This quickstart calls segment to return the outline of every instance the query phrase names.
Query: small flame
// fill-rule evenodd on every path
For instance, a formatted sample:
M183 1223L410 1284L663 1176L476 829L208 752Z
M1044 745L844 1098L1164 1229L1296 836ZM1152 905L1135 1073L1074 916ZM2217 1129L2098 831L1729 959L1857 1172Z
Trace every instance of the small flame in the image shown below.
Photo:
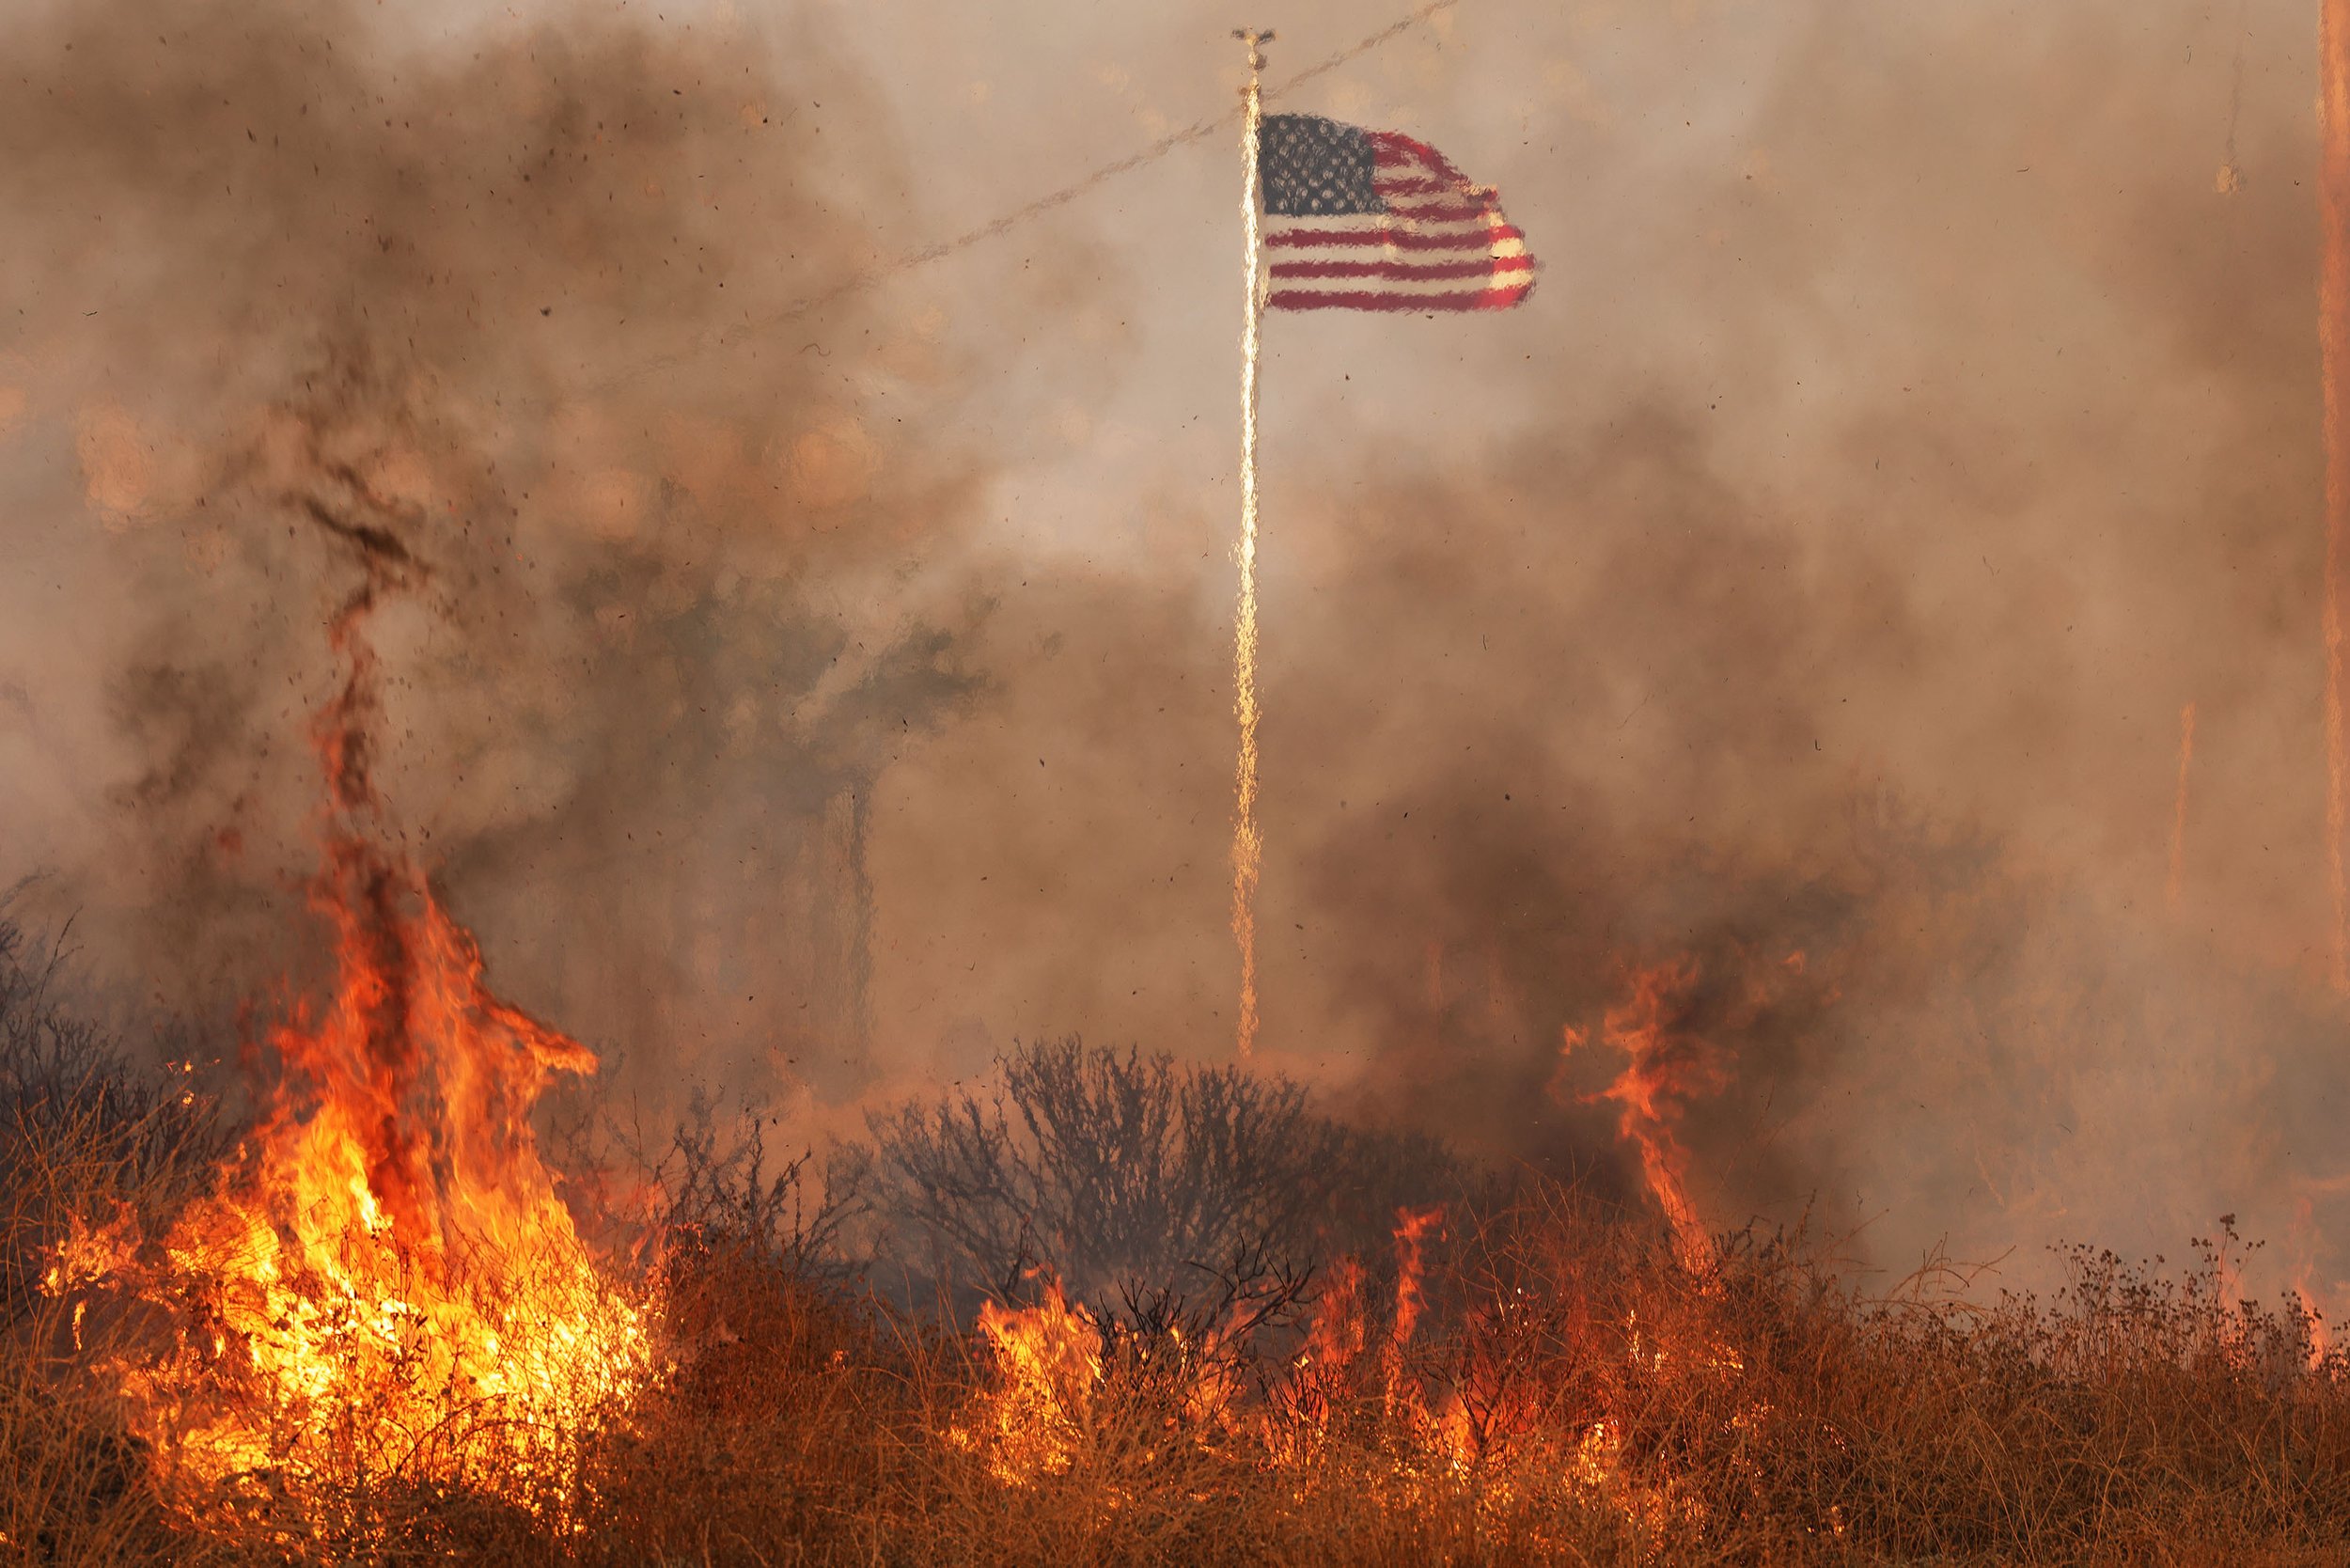
M2324 1370L2334 1342L2316 1278L2316 1246L2318 1237L2314 1200L2317 1190L2337 1189L2350 1182L2350 1178L2337 1178L2333 1181L2307 1185L2295 1195L2289 1234L2295 1262L2292 1287L2309 1339L2307 1368L2314 1373Z
M1427 1235L1440 1224L1446 1210L1439 1204L1420 1209L1401 1209L1393 1233L1398 1254L1395 1320L1391 1343L1399 1348L1411 1339L1423 1309L1422 1282L1425 1270L1424 1247Z
M1425 1240L1444 1216L1442 1204L1424 1208L1400 1210L1393 1234L1397 1251L1398 1267L1393 1326L1386 1350L1386 1401L1391 1416L1400 1408L1412 1418L1424 1418L1425 1412L1420 1388L1406 1374L1402 1355L1418 1325L1424 1308Z
M1007 1484L1032 1485L1040 1476L1067 1473L1090 1419L1093 1392L1103 1374L1103 1337L1083 1311L1071 1308L1058 1278L1051 1278L1042 1302L1031 1308L1006 1307L992 1301L981 1305L978 1325L995 1364L996 1388L982 1396L974 1421L950 1429L949 1436L959 1447L982 1452L991 1474Z
M1332 1269L1329 1280L1316 1307L1302 1358L1302 1366L1332 1373L1352 1365L1364 1350L1365 1333L1360 1298L1362 1269L1353 1258L1341 1259Z
M1688 1156L1673 1133L1689 1095L1720 1088L1726 1074L1713 1054L1676 1027L1699 977L1695 960L1683 958L1631 972L1629 997L1606 1011L1602 1027L1605 1042L1625 1057L1624 1068L1606 1089L1582 1097L1586 1104L1604 1099L1619 1105L1619 1136L1637 1148L1648 1188L1671 1227L1676 1251L1685 1265L1701 1271L1715 1261L1713 1246L1687 1189ZM1562 1059L1586 1046L1588 1032L1570 1026L1562 1032ZM1800 973L1800 962L1785 965L1791 973Z
M2309 1338L2306 1364L2311 1372L2322 1372L2332 1349L2332 1331L2304 1279L2295 1284L2294 1291Z

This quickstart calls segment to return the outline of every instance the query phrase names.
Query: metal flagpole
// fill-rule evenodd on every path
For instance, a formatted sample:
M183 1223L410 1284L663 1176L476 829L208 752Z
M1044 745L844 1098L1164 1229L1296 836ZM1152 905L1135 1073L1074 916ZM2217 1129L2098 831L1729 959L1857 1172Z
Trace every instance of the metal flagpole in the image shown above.
M1260 324L1262 307L1259 141L1261 119L1261 76L1265 61L1261 46L1274 39L1274 33L1248 28L1233 31L1249 48L1242 129L1245 301L1242 337L1241 466L1242 530L1237 551L1239 580L1235 655L1235 712L1239 728L1233 864L1232 928L1239 949L1241 972L1237 1047L1243 1059L1252 1053L1259 1021L1256 981L1255 901L1261 873L1261 839L1256 816L1258 788L1256 663L1257 648L1256 563L1258 511L1256 453Z

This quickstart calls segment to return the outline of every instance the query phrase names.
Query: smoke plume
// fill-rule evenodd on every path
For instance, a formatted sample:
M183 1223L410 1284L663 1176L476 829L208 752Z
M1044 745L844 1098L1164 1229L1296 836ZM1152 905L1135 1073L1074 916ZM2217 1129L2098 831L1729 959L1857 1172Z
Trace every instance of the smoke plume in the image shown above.
M31 219L10 261L13 529L61 578L24 585L10 687L34 759L65 797L20 850L60 866L100 956L172 1008L258 993L287 965L320 798L300 720L334 679L324 618L348 590L354 529L414 559L422 592L388 608L376 635L390 677L378 768L400 821L533 1002L630 1055L646 1082L713 1053L749 1087L855 1082L866 1040L870 901L863 851L871 783L894 747L965 703L976 683L954 645L980 605L898 592L922 552L947 549L971 507L977 460L911 433L951 369L932 333L837 307L816 321L791 311L873 257L851 196L893 161L853 76L819 55L628 20L486 31L462 50L405 40L356 8L123 5L71 8L16 28L0 202Z
M2350 1046L2326 988L2310 30L2288 5L2153 20L2136 7L1874 8L1823 2L1789 8L1465 5L1280 105L1414 131L1502 190L1546 270L1529 306L1480 322L1275 318L1265 332L1261 1051L1353 1107L1633 1193L1605 1022L1640 973L1677 964L1661 1050L1697 1204L1716 1223L1813 1214L1880 1267L2079 1239L2172 1254L2222 1215L2338 1280ZM1201 147L907 284L834 291L882 256L1016 205L1106 154L1212 111L1221 27L1182 9L1089 22L1048 52L1019 27L907 52L888 87L805 28L578 14L425 40L352 8L153 7L118 0L14 24L0 134L0 205L30 219L0 272L17 306L0 358L0 489L24 561L0 637L0 789L102 964L177 1008L262 991L286 967L317 788L299 726L332 675L318 628L345 584L308 511L370 518L431 570L427 593L377 627L391 679L381 779L517 1001L623 1058L622 1085L656 1095L686 1073L838 1105L976 1073L1011 1037L1066 1033L1212 1058L1233 1034L1228 893L1234 171ZM1360 11L1330 0L1281 20L1283 39L1359 37ZM986 178L931 229L900 209L969 167ZM2199 715L2184 816L2178 715Z

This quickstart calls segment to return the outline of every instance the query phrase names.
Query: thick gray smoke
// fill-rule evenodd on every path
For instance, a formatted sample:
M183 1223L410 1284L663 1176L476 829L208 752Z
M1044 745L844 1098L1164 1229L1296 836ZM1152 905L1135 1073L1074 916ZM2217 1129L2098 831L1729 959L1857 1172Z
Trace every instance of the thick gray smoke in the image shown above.
M1682 1132L1701 1209L1721 1222L1814 1211L1860 1257L1899 1271L1938 1242L2029 1278L2062 1237L2172 1254L2233 1213L2284 1273L2340 1278L2346 1050L2340 1006L2315 982L2330 935L2322 883L2310 26L2295 7L2149 20L2138 8L1944 8L1931 15L1820 7L1463 8L1446 38L1402 43L1292 105L1419 131L1496 184L1548 267L1533 305L1493 321L1276 318L1265 373L1265 1045L1284 1063L1492 1152L1564 1167L1617 1146L1606 1019L1642 968L1688 964L1666 1055L1693 1082ZM1002 1032L1064 1026L1213 1055L1232 1027L1224 850L1230 737L1223 611L1230 500L1195 477L1226 470L1230 401L1221 233L1136 249L1144 283L1196 304L1143 347L1155 388L1096 410L1092 440L1126 462L1105 493L1142 493L1064 569L1008 598L988 637L1003 653L999 728L949 729L884 785L882 919L906 932L882 1007L897 1039L962 1072ZM1216 170L1156 179L1127 209L1213 212L1226 194ZM2175 904L2170 895L2182 708L2198 710ZM1328 9L1283 33L1306 58L1360 21ZM944 806L949 777L1003 781Z
M2322 1283L2342 1277L2349 1043L2311 956L2322 952L2310 25L2285 3L2152 18L2141 7L1464 5L1282 104L1417 132L1499 188L1548 269L1528 308L1485 321L1278 318L1266 338L1265 997L1267 1055L1363 1110L1625 1187L1608 1023L1642 972L1677 964L1664 1044L1699 1205L1720 1223L1815 1210L1879 1265L2081 1238L2173 1253L2229 1212ZM177 1008L261 990L288 964L317 785L302 723L332 675L319 626L343 585L305 497L378 516L433 568L430 589L385 621L388 790L516 998L622 1058L649 1095L696 1074L836 1105L978 1072L1011 1036L1069 1032L1212 1059L1228 1050L1232 158L1203 144L932 273L785 314L878 257L985 219L1216 105L1225 19L1186 8L1006 27L912 0L870 7L874 38L924 37L854 68L817 28L570 11L426 40L352 8L63 7L12 24L0 141L11 320L0 343L0 494L18 572L0 592L0 792L15 866L48 866L100 968ZM1332 0L1277 18L1277 77L1386 21ZM2181 708L2199 713L2176 902L2169 894Z
M335 679L323 624L354 570L334 531L374 527L420 562L420 592L386 609L375 633L393 680L379 766L394 807L513 990L589 1039L621 1045L643 1083L673 1082L682 1058L755 1086L854 1083L865 1070L871 907L864 848L872 781L893 750L965 702L976 684L953 646L978 602L895 603L890 577L951 541L972 508L974 460L913 433L949 368L934 342L839 307L814 322L787 310L871 259L870 240L835 187L885 176L891 158L852 81L804 50L791 70L727 39L622 21L486 34L462 51L402 43L358 8L121 6L68 8L15 30L0 201L14 215L8 504L18 558L39 562L10 591L11 787L33 796L11 857L57 870L46 896L79 906L99 964L177 1009L258 993L290 963L320 792L304 718Z

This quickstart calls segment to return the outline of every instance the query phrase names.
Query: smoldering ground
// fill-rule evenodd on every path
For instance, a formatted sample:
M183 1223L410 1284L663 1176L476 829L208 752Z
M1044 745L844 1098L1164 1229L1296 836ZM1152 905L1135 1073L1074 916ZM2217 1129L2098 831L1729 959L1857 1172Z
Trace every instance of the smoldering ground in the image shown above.
M1465 141L1549 268L1531 306L1491 324L1278 320L1268 338L1265 606L1267 1055L1374 1113L1625 1185L1605 1018L1639 965L1690 964L1668 1027L1692 1086L1678 1125L1709 1217L1789 1216L1813 1198L1867 1259L1898 1266L1939 1236L1973 1257L2069 1236L2171 1249L2227 1212L2341 1275L2324 1240L2344 1057L2336 1006L2302 978L2326 920L2318 882L2315 448L2307 55L2272 6L2237 19L1959 7L1925 19L1824 7L1460 18L1448 45L1333 83L1320 108ZM14 284L8 506L46 574L6 671L10 781L106 956L175 1004L262 986L283 966L316 787L301 722L332 676L317 629L343 584L305 498L400 529L435 573L389 620L388 792L517 999L629 1060L841 1098L969 1074L1013 1034L1070 1030L1212 1058L1229 1047L1227 529L1191 459L1225 463L1224 390L1222 273L1168 282L1195 259L1095 215L1000 264L983 325L855 292L776 324L879 251L866 210L899 184L890 113L808 35L771 53L675 25L580 23L427 49L352 16L64 9L21 35L0 199L36 219ZM1216 348L1207 389L1151 390L1128 338L1037 402L1097 402L1075 441L1142 431L1072 541L1003 527L1004 424L971 409L1014 341L1099 318L1105 301ZM2162 902L2181 704L2202 713L2181 908ZM83 713L53 663L71 637L104 702Z

